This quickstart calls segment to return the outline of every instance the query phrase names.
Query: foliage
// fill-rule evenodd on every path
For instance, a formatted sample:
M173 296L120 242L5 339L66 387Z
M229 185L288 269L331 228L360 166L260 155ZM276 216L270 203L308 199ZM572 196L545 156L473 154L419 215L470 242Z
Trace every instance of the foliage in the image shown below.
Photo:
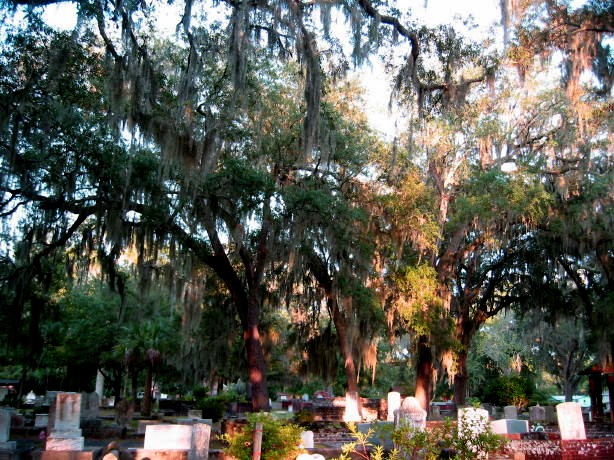
M533 393L534 387L530 379L516 374L511 376L500 376L490 381L486 386L484 390L483 397L484 401L489 402L495 405L500 406L514 405L519 408L523 408L527 406Z
M342 447L342 454L338 459L346 460L357 457L374 460L391 460L404 458L413 459L435 460L439 458L444 451L460 459L469 459L482 458L485 453L497 452L502 448L505 442L504 438L491 432L489 423L472 418L472 411L466 411L463 430L459 430L457 424L449 419L430 426L424 430L405 425L395 428L392 434L392 439L396 447L385 456L382 445L376 445L371 441L376 433L378 426L372 427L364 433L359 432L354 424L347 424L354 440Z
M224 416L228 400L224 395L219 395L217 396L206 396L197 398L195 404L195 408L202 410L202 418L211 418L214 422L220 420Z
M386 454L382 445L376 445L370 440L376 432L375 428L370 428L365 432L360 432L354 423L348 423L347 426L354 440L342 446L342 454L335 460L349 460L357 457L368 460L396 460L401 458L397 449L393 449L390 453Z
M301 440L300 436L302 429L300 426L288 423L284 421L273 418L270 414L264 413L252 413L247 416L249 423L245 428L232 435L226 434L221 436L222 440L228 443L228 447L224 448L225 453L239 460L252 460L254 433L257 423L263 423L263 428L262 441L261 458L273 460L294 460L300 452L300 444Z

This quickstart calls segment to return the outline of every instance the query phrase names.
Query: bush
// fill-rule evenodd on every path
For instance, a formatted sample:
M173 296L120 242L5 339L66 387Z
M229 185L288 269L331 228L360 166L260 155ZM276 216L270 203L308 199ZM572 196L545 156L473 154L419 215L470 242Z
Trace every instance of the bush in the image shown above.
M484 392L484 401L499 406L504 406L513 405L522 408L527 406L533 393L533 385L529 379L519 376L500 376L490 382L487 386Z
M213 396L209 397L203 397L197 400L195 404L195 408L202 410L202 417L208 419L212 419L213 421L217 421L221 419L224 415L226 410L226 399L218 396Z
M300 452L301 435L302 429L300 426L288 423L275 419L268 413L255 413L247 415L248 425L242 430L232 435L226 434L222 435L222 439L228 443L228 447L224 449L224 453L238 460L252 460L253 440L256 423L261 422L263 426L262 446L260 458L268 460L294 460Z

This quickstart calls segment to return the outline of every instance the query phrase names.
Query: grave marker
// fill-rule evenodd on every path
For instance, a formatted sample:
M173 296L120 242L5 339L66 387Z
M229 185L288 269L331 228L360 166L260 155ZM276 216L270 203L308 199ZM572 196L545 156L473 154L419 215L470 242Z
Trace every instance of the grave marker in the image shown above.
M401 404L401 396L399 392L393 391L388 393L387 398L387 421L391 422L395 420L394 415L395 411L400 408Z
M46 441L45 450L68 451L79 451L83 450L84 444L84 439L80 428L81 394L77 393L57 393L55 400L51 405L49 417L49 427L50 431Z
M546 408L538 405L537 406L533 406L529 407L529 421L532 422L545 422L546 420Z
M528 421L524 420L512 419L501 419L490 422L490 426L494 434L510 434L529 433L529 425Z
M414 397L408 397L403 400L400 408L395 411L395 426L399 426L403 425L422 430L426 429L426 422L427 412L421 406L418 400Z
M585 427L580 404L573 402L566 402L557 405L556 409L559 427L562 440L582 440L586 439Z
M518 419L518 411L517 407L513 405L509 405L504 407L504 419Z

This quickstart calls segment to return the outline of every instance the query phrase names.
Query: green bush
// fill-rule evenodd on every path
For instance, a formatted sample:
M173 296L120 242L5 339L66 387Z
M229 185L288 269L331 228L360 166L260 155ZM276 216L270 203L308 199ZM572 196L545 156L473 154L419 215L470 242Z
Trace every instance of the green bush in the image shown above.
M275 419L269 413L255 413L247 415L248 425L242 430L232 435L225 434L220 437L228 443L228 447L224 449L224 453L238 460L252 460L253 440L256 423L261 422L263 425L263 430L261 454L260 458L268 460L294 460L300 452L301 435L302 429L300 426Z
M483 397L483 400L498 406L504 406L513 405L522 408L527 406L533 393L533 386L530 380L521 376L501 376L494 379L486 386Z
M219 395L221 396L208 396L202 397L197 400L195 404L195 408L202 410L202 417L216 421L220 420L224 416L226 409L226 405L228 401L228 397Z

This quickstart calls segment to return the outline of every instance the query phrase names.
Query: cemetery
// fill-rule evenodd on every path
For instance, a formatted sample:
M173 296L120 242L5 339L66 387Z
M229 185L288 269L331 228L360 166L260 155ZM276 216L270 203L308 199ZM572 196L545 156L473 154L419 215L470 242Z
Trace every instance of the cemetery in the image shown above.
M532 406L520 414L516 406L454 407L448 415L442 416L435 403L427 413L415 397L405 397L393 391L384 399L361 399L362 417L346 424L345 397L314 398L285 396L267 416L300 432L300 441L295 443L293 456L300 460L341 458L344 446L352 445L356 454L350 458L360 458L357 452L373 453L380 445L385 453L397 448L404 459L455 458L481 458L487 452L488 458L521 460L608 459L614 458L614 431L608 422L589 422L579 403L573 402L559 403L553 406ZM238 412L230 405L220 420L203 418L203 410L189 409L179 412L167 411L144 418L130 408L102 405L97 393L49 392L43 399L49 402L49 414L37 413L34 421L27 423L21 411L8 407L0 408L0 460L208 460L237 460L228 451L229 440L236 436L245 436L251 459L251 438L255 432L249 429L251 418L249 413ZM446 444L444 440L454 436L456 444ZM461 453L459 446L466 450L474 454ZM270 427L265 423L264 439ZM288 456L274 456L269 458L282 459ZM438 455L429 457L434 448ZM284 442L292 443L289 436ZM262 458L268 457L264 450Z
M0 460L614 460L614 187L614 0L0 0Z

